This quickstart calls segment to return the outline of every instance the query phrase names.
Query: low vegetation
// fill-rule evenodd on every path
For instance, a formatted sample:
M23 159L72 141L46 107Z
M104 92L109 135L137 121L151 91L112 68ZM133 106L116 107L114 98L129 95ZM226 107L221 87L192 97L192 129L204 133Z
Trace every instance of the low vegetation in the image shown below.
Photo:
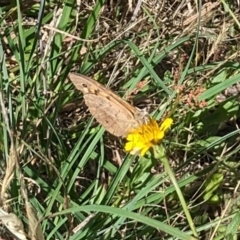
M208 239L238 239L240 219L239 207L240 201L239 188L239 83L240 75L239 32L239 1L144 1L138 0L108 1L104 0L92 1L59 1L18 0L0 2L1 39L0 50L1 83L0 90L1 121L0 140L1 168L0 217L2 224L0 232L1 239L115 239L152 239ZM166 118L173 118L173 123L159 144L163 154L156 157L152 148L143 156L127 154L124 150L125 140L111 135L101 127L88 110L81 92L75 89L67 74L71 72L80 73L97 81L111 90L136 107L148 112L161 125Z

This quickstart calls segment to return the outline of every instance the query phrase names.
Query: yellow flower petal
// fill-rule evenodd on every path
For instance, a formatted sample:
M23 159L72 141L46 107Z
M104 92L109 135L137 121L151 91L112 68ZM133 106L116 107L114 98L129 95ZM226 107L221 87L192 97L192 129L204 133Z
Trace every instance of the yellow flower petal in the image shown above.
M144 156L148 150L149 150L150 146L146 146L144 149L143 147L140 153L140 156Z
M160 129L165 132L169 127L170 129L171 124L172 126L173 120L170 118L166 118L168 119L165 119L163 123L161 125Z
M127 151L128 152L132 150L134 146L133 146L132 142L127 142L124 147L125 151Z

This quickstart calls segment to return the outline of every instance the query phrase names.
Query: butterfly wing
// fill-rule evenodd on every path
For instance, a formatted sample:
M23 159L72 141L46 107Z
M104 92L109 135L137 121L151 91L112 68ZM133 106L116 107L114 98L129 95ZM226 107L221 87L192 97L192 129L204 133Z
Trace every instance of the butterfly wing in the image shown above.
M92 79L82 75L78 74L70 73L69 77L77 89L83 92L84 96L85 102L94 118L102 125L106 128L107 131L116 136L126 137L126 136L133 128L138 127L142 120L136 117L141 115L141 112L115 94L111 91Z
M125 110L119 108L106 98L101 96L100 95L96 96L92 94L86 94L84 97L87 106L88 106L89 110L93 116L107 131L116 136L125 137L129 133L136 123L136 122L132 115L128 112L122 112Z

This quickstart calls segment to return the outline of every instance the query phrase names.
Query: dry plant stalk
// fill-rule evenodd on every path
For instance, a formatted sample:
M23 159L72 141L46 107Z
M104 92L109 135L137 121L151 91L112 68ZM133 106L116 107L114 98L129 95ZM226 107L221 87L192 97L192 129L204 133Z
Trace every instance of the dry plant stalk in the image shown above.
M28 223L29 235L31 240L44 240L44 237L40 223L40 221L39 221L35 210L32 206L28 199L27 190L25 186L24 177L24 175L22 174L20 169L19 168L20 174L20 183L22 196L25 201L25 207L28 219Z
M13 144L12 144L10 148L10 154L7 162L6 163L6 169L5 174L2 185L1 191L0 202L1 206L4 205L6 198L6 194L8 190L8 188L14 176L14 174L16 167L16 163L17 159L16 152L15 152Z
M29 222L29 233L31 240L44 240L44 237L42 229L35 210L29 202L26 202L26 210Z

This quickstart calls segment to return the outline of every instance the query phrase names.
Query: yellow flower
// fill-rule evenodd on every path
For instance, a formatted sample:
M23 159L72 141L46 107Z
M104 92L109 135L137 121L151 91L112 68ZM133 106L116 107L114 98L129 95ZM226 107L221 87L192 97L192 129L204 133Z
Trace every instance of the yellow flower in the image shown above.
M143 124L129 133L126 139L128 141L125 145L125 151L130 152L130 154L138 154L138 153L142 156L152 147L157 144L164 138L166 130L168 130L172 124L173 120L170 118L165 119L161 126L159 127L157 123L154 119L150 118L148 123L144 124Z

